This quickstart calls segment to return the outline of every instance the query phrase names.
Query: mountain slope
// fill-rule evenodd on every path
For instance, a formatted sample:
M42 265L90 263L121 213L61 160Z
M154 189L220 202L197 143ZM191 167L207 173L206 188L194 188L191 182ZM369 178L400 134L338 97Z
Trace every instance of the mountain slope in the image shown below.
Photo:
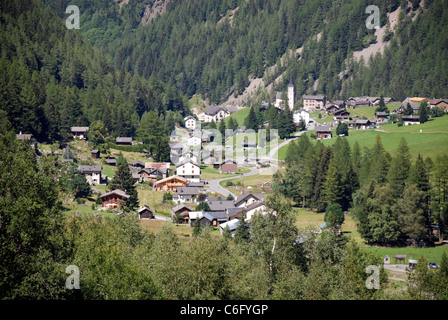
M93 6L97 11L87 6L82 15L85 20L82 32L98 45L105 47L112 56L117 67L146 78L154 76L167 83L171 82L188 97L199 94L212 103L227 101L240 103L245 99L237 99L247 88L249 92L264 79L257 97L265 100L272 99L275 91L285 89L291 76L298 96L305 93L321 93L333 98L345 98L352 95L385 95L400 99L410 95L444 96L447 79L446 66L446 45L448 29L445 17L448 5L446 0L421 1L386 0L342 0L338 1L322 0L279 0L275 1L259 0L221 0L159 1L129 0L128 4L111 5L105 1L96 1ZM380 10L380 30L367 30L366 21L369 15L364 12L369 5L377 5ZM141 22L148 7L162 12L144 26ZM297 53L298 47L301 53L286 62L279 61L290 50ZM360 61L361 56L367 57L369 52L381 52L381 56L371 56L369 61ZM121 33L116 31L116 26L131 26ZM98 16L107 16L106 22L99 24ZM87 1L77 0L85 7ZM106 15L107 9L114 14ZM46 0L53 3L57 0Z
M154 78L149 80L114 67L111 57L92 45L85 37L76 30L69 30L53 11L45 7L41 1L33 0L14 2L1 0L0 8L0 112L16 132L32 133L39 141L47 141L64 140L70 136L70 126L88 126L96 120L102 120L110 136L135 136L137 126L143 113L152 110L165 117L170 112L171 121L176 112L181 116L189 112L184 103L184 97L170 84L164 84Z

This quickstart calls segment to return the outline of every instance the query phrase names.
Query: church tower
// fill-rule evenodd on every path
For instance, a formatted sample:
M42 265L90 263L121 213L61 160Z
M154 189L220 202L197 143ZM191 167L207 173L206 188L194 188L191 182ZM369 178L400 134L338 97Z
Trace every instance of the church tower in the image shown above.
M293 109L294 105L294 87L292 83L292 77L290 77L290 81L288 85L288 105L291 111Z

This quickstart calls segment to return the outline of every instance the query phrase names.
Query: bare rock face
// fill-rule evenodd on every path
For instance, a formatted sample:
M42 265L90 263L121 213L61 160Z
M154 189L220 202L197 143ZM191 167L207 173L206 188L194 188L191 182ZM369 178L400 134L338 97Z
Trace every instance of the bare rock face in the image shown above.
M157 0L152 4L154 5L150 5L146 6L145 11L141 20L141 25L145 25L149 23L160 15L164 13L166 11L166 7L170 0Z

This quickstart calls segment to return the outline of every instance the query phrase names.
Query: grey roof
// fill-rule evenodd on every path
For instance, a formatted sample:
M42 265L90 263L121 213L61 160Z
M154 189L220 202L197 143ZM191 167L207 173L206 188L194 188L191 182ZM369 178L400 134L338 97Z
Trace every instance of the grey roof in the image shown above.
M17 141L18 140L30 140L32 138L32 134L22 134L22 132L18 133L20 134L16 134Z
M298 109L293 112L294 114L304 112L308 113L310 112L302 108L300 109Z
M143 207L138 210L138 212L139 214L144 211L147 210L151 212L152 213L153 213L153 209L152 211L148 206L144 205Z
M177 206L176 206L171 209L173 211L171 212L176 212L180 210L181 209L185 209L183 208L190 210L188 211L192 211L192 209L186 205L185 204L181 204Z
M368 120L360 119L361 120L357 120L356 119L355 124L361 124L361 125L370 123L372 121Z
M224 211L228 208L236 207L233 200L221 200L223 201L218 200L216 201L209 201L207 202L209 206L211 211Z
M375 115L380 116L387 116L387 113L385 112L375 112Z
M315 129L316 132L331 132L332 130L333 129L329 126L317 126Z
M319 95L304 95L301 97L305 100L325 100L325 96Z
M276 100L281 100L282 92L276 92Z
M224 230L228 226L230 231L235 231L240 222L240 220L238 219L234 219L220 224L220 228Z
M71 132L85 132L89 131L89 127L71 127Z
M133 162L129 165L134 166L140 166L145 167L145 162L143 162L138 160Z
M129 195L125 192L119 189L114 189L116 190L111 191L100 196L100 198L101 198L114 194L118 195L127 199L130 198L130 195Z
M191 182L187 182L187 187L196 187L200 188L204 186L204 182L203 181L199 182L193 182L189 181Z
M100 165L82 165L78 166L78 171L80 171L82 173L97 172L101 172L102 168L102 166Z
M116 164L116 159L114 158L106 158L105 161L107 164Z
M403 115L402 118L404 120L419 120L419 115Z
M209 212L203 212L203 217L207 218L210 221L216 220L221 221L226 221L229 219L227 214L224 212L213 212L207 211Z
M116 142L128 143L132 143L132 137L117 137L116 140Z
M199 193L199 188L197 187L178 187L177 190L177 194L188 195L198 195Z
M236 206L247 199L251 197L255 198L256 200L260 200L264 199L264 195L262 194L254 194L250 192L245 191L239 196L237 198L234 202Z

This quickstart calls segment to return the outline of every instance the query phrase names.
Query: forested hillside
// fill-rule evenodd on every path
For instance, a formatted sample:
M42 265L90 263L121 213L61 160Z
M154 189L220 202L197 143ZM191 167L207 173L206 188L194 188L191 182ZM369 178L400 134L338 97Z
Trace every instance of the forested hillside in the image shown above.
M229 96L241 94L253 78L262 78L266 86L281 74L285 76L273 89L284 90L291 76L298 94L318 92L332 98L345 98L352 95L382 95L402 99L409 95L442 96L447 83L446 49L448 38L448 28L446 19L448 4L446 0L418 1L389 0L385 1L349 0L334 1L326 0L310 1L222 0L166 1L166 10L161 16L145 26L139 24L147 6L153 2L132 0L128 3L105 1L79 1L70 2L79 5L82 13L81 30L93 42L103 47L107 47L116 67L147 78L154 76L167 83L171 82L186 95L200 94L214 103L225 101ZM380 27L387 27L385 38L387 45L384 53L364 62L352 60L353 52L362 50L377 41L374 29L370 30L365 25L369 15L364 12L368 5L377 5L380 10ZM388 24L388 14L400 9L398 22L393 31ZM68 0L47 0L61 14ZM280 64L280 58L288 52L296 53L291 58ZM275 72L267 74L266 69L275 65Z
M166 84L152 77L148 79L121 69L116 69L110 56L93 46L79 31L66 29L65 22L39 0L28 0L18 2L0 1L0 113L14 130L32 134L39 141L64 141L70 134L70 126L88 126L97 119L103 122L108 136L135 136L140 123L140 119L145 112L154 111L161 121L170 119L173 127L175 121L182 122L185 114L189 113L184 103L185 99L172 84ZM169 133L171 125L164 127Z

